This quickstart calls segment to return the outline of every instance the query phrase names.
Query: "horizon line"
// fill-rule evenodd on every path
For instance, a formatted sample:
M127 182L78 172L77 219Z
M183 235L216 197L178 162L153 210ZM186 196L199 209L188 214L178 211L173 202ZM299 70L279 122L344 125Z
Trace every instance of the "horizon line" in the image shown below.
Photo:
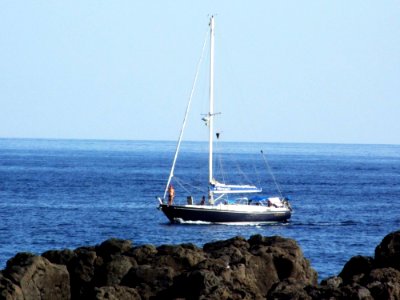
M98 141L133 142L167 142L169 143L178 141L169 139L133 139L109 138L70 138L62 137L64 138L46 137L4 137L0 136L0 140L43 140L76 141ZM226 140L220 140L219 143L247 143L252 144L256 143L279 144L314 144L337 145L376 145L399 146L400 143L383 143L361 142L317 142L303 141L299 142L275 141L248 141ZM184 142L207 143L209 140L194 140L193 139L182 141Z

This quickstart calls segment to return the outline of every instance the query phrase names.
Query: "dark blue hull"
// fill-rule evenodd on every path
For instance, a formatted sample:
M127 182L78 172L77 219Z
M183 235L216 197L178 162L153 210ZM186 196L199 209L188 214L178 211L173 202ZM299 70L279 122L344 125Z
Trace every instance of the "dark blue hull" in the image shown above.
M194 222L198 221L216 223L251 223L278 222L286 222L291 216L291 211L277 212L245 212L241 212L225 210L216 210L193 207L174 205L169 206L165 204L161 204L159 207L172 223L190 221Z

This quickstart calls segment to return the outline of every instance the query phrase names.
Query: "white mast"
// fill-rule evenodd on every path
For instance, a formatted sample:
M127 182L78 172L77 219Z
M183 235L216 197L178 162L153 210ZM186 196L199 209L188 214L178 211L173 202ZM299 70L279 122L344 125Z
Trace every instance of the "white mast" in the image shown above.
M210 104L209 113L208 118L209 116L209 174L209 183L211 184L213 181L213 129L214 107L214 16L211 16L209 25L210 27L210 81L209 100ZM212 194L209 195L212 197Z

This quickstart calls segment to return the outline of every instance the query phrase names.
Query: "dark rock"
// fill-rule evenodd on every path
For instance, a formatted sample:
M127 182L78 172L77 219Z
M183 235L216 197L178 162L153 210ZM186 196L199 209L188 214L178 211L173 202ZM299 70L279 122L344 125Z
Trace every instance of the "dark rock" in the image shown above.
M205 255L201 249L191 244L183 244L175 246L169 245L164 245L157 248L157 253L155 257L154 265L161 266L168 266L178 272L184 270L189 269L197 264L201 261L205 259Z
M259 235L250 237L249 242L251 246L250 251L253 255L262 257L268 260L272 258L272 262L277 276L280 281L289 278L293 278L300 282L316 285L317 281L317 272L311 268L310 263L303 255L301 249L294 240L284 238L276 236L272 237L263 237Z
M305 289L308 295L313 299L341 299L345 300L349 299L360 300L374 300L369 291L369 290L364 287L357 284L352 285L348 285L338 288L334 288L327 286L307 286Z
M354 285L342 287L344 291L345 297L347 297L349 299L368 300L373 300L375 299L372 295L370 291L366 287L356 284L352 284Z
M11 280L5 277L4 277L2 273L0 273L0 299L9 300L24 300L24 297L21 289L18 285L14 284Z
M126 275L121 281L121 285L130 287L135 288L144 299L148 299L155 296L159 291L169 288L173 283L175 275L175 271L171 268L167 266L163 267L157 267L149 265L139 265L135 267L132 267Z
M95 252L96 250L97 255L103 257L104 260L110 260L112 255L121 254L127 252L132 248L132 242L128 240L116 239L117 238L112 238L105 241L99 245L95 247Z
M257 291L257 294L266 295L273 284L280 281L277 270L276 270L273 257L271 254L260 256L253 256L249 258L245 265L244 276L243 280L237 279L243 286L250 285L253 290Z
M99 300L141 300L141 298L139 294L135 289L124 286L120 286L116 285L118 286L105 286L100 288L96 288L95 290L95 294L94 299Z
M43 253L42 256L49 260L51 262L55 264L66 265L70 264L69 263L76 255L74 251L67 249L63 250L50 250Z
M267 294L267 299L276 299L289 300L293 299L300 300L311 300L312 298L305 290L306 285L304 283L300 283L293 279L289 278L274 284L269 291L268 296Z
M231 266L237 264L241 264L245 263L246 258L246 254L249 254L248 250L250 246L246 239L238 236L224 241L219 241L205 244L203 248L204 252L206 252L209 256L209 257L221 259L228 265Z
M327 299L331 298L348 299L362 299L366 300L375 299L400 299L400 272L398 269L400 265L400 230L387 235L377 247L375 251L375 258L363 256L356 256L351 258L345 265L339 276L328 279L322 281L320 286L309 287L308 294L314 299ZM344 282L339 282L341 277Z
M266 297L272 285L284 279L288 278L300 280L304 284L311 284L316 283L317 273L309 267L309 262L305 260L300 249L296 243L290 243L287 239L281 238L266 239L260 236L254 236L248 241L241 237L205 244L203 249L206 255L205 259L175 277L173 285L165 293L158 294L162 298L191 298L197 300L199 296L232 299L261 299ZM290 247L289 253L285 250L286 245ZM274 241L280 241L275 248ZM169 247L169 254L173 253ZM159 253L164 251L158 248Z
M375 251L375 261L378 267L391 267L396 269L400 271L400 231L389 233L376 248Z
M214 291L221 285L221 278L217 277L213 272L206 270L194 270L194 271L183 274L178 277L175 283L175 289L176 293L174 296L179 298L179 297L195 299L199 299L202 295L206 296L210 295Z
M106 262L97 269L93 281L95 286L99 287L104 286L110 286L119 285L122 279L128 272L132 267L136 267L137 263L133 257L124 256L119 254L114 254L108 259L110 260Z
M134 257L138 264L147 264L151 263L154 259L155 254L157 254L157 250L155 246L151 245L143 245L131 249L124 254L128 256Z
M88 298L93 292L95 285L92 281L94 277L96 269L101 266L103 262L100 256L99 258L93 248L78 248L75 252L76 256L72 259L67 266L70 275L71 287L71 294L73 299L81 299Z
M372 295L375 299L400 299L400 271L392 268L381 268L372 270L365 280L366 282L366 286L370 291Z
M372 257L362 256L354 256L347 262L339 275L343 280L344 284L347 284L353 282L353 281L358 282L363 275L363 274L367 274L372 270L373 264L373 259Z
M330 288L337 288L343 284L343 279L340 277L335 276L328 278L321 281L321 286L326 286Z
M122 283L127 286L134 287L144 283L148 285L162 285L164 288L169 286L172 282L175 274L175 272L172 268L168 267L156 267L149 265L139 265L139 266L131 268L128 273L123 279Z
M235 247L239 249L243 249L247 250L249 248L249 244L247 240L242 237L238 236L227 240L219 241L208 243L206 243L203 247L204 252L213 253L221 249L223 249L229 247Z
M66 267L61 265L53 264L43 257L34 255L29 253L19 253L7 262L7 266L3 274L11 281L20 288L24 299L70 299L70 279ZM19 289L8 284L7 280L3 278L2 282L6 283L6 287L12 291L18 298L20 294Z
M400 230L385 237L375 251L375 257L355 256L348 261L339 275L322 280L320 285L317 284L317 275L295 241L277 236L269 237L254 235L247 240L242 237L235 237L227 240L208 243L202 249L192 244L154 246L148 245L133 247L130 241L118 239L110 239L96 246L82 247L72 250L53 250L44 252L41 256L21 252L8 261L6 269L0 272L0 299L164 299L291 299L361 299L365 300L380 299L400 299Z
M228 270L232 270L232 268L224 259L218 258L207 258L200 262L196 265L196 269L201 269L208 270L213 272L219 276L222 276L223 273Z

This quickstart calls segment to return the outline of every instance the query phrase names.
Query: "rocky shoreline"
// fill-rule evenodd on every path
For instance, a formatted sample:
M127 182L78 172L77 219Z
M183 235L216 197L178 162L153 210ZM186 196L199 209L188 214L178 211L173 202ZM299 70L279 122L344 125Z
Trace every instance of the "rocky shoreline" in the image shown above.
M339 275L325 279L318 284L316 271L312 268L295 241L277 236L271 237L255 235L247 239L238 237L206 244L201 248L191 244L153 246L153 245L133 246L131 241L116 239L107 240L96 246L78 248L74 250L50 250L40 256L29 253L19 253L9 260L5 269L0 272L0 299L142 299L400 299L400 230L387 235L376 248L374 257L356 256L348 261Z

